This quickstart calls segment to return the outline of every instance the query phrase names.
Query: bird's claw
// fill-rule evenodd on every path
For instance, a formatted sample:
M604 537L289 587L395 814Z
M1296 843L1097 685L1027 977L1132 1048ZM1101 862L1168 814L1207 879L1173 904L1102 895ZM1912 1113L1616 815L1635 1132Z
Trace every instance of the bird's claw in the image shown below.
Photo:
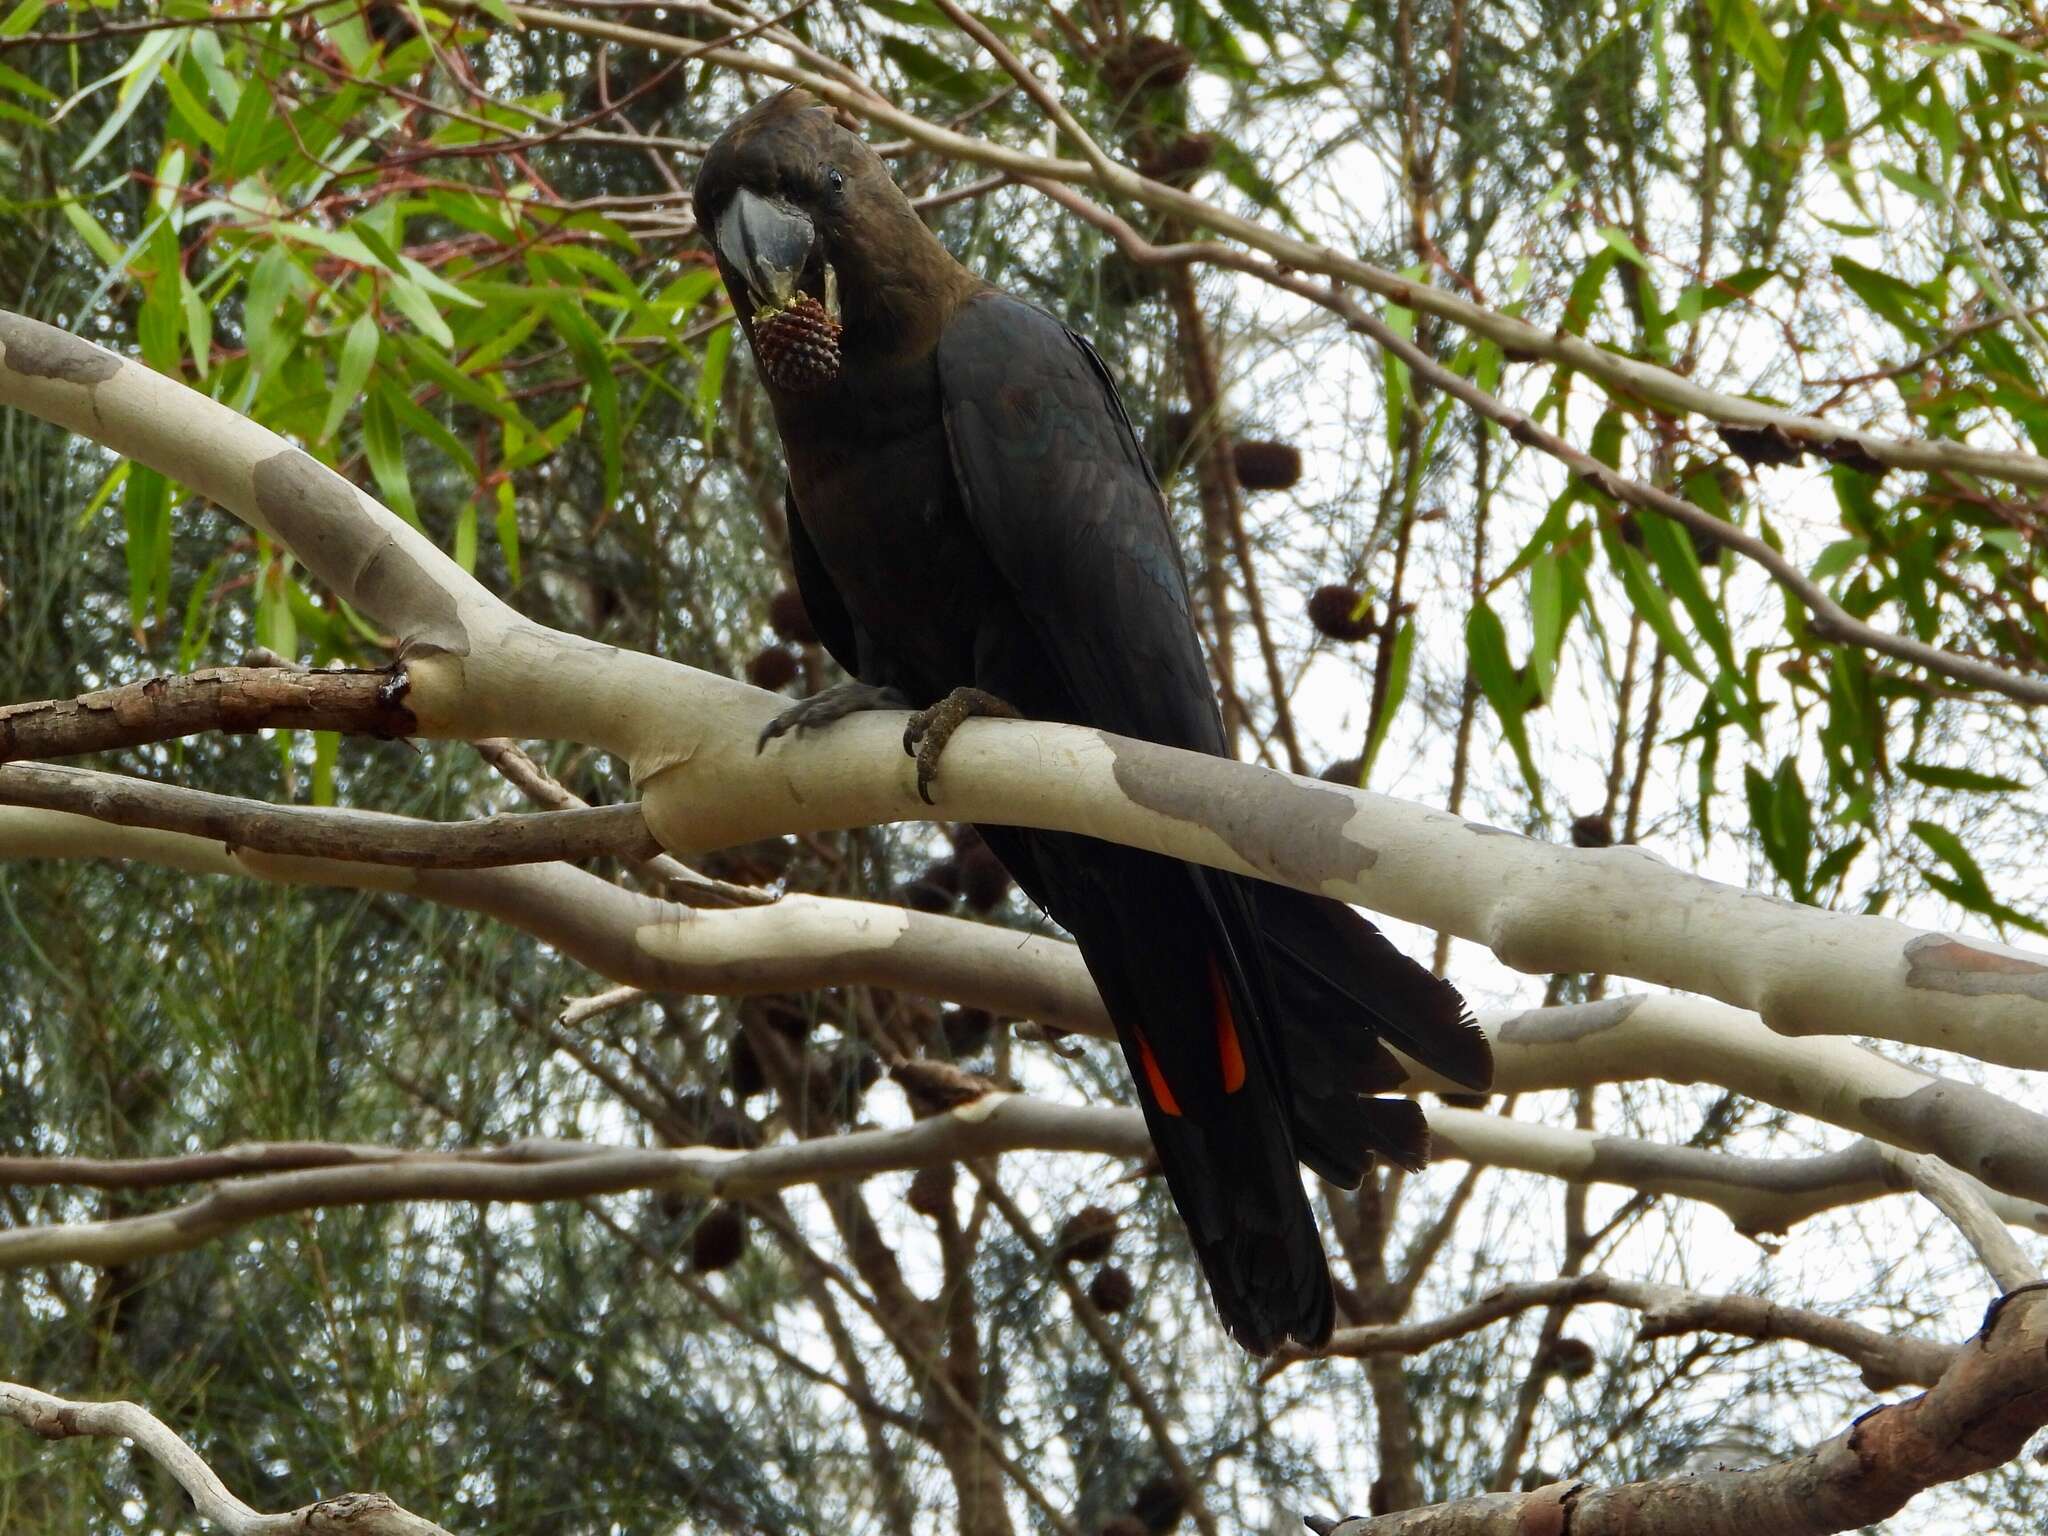
M1002 699L979 689L961 686L934 705L914 713L906 724L903 737L904 752L917 760L917 792L926 805L936 804L928 790L937 773L939 758L955 730L968 718L1020 718L1019 711Z
M757 737L757 755L765 750L768 743L787 734L819 729L854 713L874 710L907 708L910 701L894 688L857 683L844 683L824 690L798 702L769 721Z

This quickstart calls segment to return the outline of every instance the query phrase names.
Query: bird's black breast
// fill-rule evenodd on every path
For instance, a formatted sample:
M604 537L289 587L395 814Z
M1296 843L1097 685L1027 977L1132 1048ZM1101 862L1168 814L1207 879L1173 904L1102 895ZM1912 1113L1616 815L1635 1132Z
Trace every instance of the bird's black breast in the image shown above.
M775 410L788 458L795 511L854 627L859 657L848 659L863 681L895 686L921 704L974 681L976 635L1009 599L994 567L966 521L948 452L936 367L928 358L885 370L869 370L820 395L778 401Z

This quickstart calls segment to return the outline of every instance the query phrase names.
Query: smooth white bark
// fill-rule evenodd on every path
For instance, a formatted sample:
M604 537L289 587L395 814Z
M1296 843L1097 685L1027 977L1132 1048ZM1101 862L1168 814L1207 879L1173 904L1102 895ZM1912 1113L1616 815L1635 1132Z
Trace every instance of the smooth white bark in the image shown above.
M790 894L766 907L703 911L624 890L570 866L534 865L475 870L426 870L256 854L207 839L118 826L65 813L0 807L0 858L59 857L135 858L192 871L404 893L508 921L616 982L657 990L734 995L865 983L919 993L1106 1039L1112 1032L1098 995L1072 944L965 920L834 898ZM1496 1087L1507 1093L1650 1079L1714 1084L1903 1149L1933 1153L2020 1202L2048 1201L2048 1117L1975 1086L1911 1069L1847 1041L1775 1036L1754 1015L1690 996L1640 994L1571 1007L1504 1011L1480 1015L1495 1049ZM1454 1088L1410 1062L1415 1091ZM1746 1231L1752 1218L1717 1200Z
M196 1249L258 1221L309 1209L427 1201L534 1203L662 1189L711 1199L740 1199L801 1185L862 1178L1020 1151L1065 1151L1142 1160L1152 1148L1140 1111L1119 1107L1049 1103L1018 1094L991 1092L966 1105L898 1127L864 1129L739 1151L707 1147L639 1148L538 1140L481 1153L439 1155L348 1149L346 1159L218 1181L198 1199L138 1216L0 1229L0 1271L66 1262L104 1267ZM1718 1206L1745 1232L1775 1231L1819 1212L1913 1187L1903 1173L1888 1183L1883 1152L1870 1143L1830 1157L1792 1161L1741 1158L1522 1123L1479 1112L1431 1104L1425 1107L1437 1157L1695 1199ZM1959 1186L2000 1216L2048 1231L2048 1208L1995 1194L1956 1173Z
M2048 1067L2048 957L1979 939L1942 937L1881 918L1819 911L1689 876L1640 849L1575 850L1532 841L1396 800L1082 729L1031 722L971 721L948 748L934 810L919 803L893 719L856 717L818 738L785 739L757 757L752 742L780 701L739 683L534 625L519 617L396 515L274 434L138 363L19 316L0 314L0 398L149 465L216 501L290 548L318 579L403 638L413 708L426 735L566 738L605 748L628 761L653 831L678 853L770 835L936 815L1081 831L1343 898L1485 944L1507 964L1528 972L1587 971L1634 977L1750 1009L1783 1034L1872 1034L2021 1067Z
M234 1536L451 1536L442 1526L407 1511L384 1495L351 1493L330 1497L288 1513L260 1514L231 1492L210 1466L166 1425L136 1403L72 1401L12 1382L0 1382L0 1415L50 1439L97 1436L128 1439L159 1464L185 1489L198 1513Z

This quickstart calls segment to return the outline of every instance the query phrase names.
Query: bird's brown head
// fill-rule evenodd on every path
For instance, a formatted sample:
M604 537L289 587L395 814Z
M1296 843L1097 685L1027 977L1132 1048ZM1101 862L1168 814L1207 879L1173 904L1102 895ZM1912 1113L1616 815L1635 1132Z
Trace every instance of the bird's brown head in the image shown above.
M809 92L793 87L757 105L728 126L706 154L692 195L699 226L711 245L729 294L771 387L789 393L815 392L870 363L907 355L928 344L969 279L918 217L879 156Z

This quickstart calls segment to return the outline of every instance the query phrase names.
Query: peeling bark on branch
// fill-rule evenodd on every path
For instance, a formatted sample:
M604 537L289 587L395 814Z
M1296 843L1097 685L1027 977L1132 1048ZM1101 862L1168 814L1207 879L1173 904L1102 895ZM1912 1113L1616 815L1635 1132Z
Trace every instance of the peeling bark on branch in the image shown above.
M1540 1530L1582 1536L1710 1536L1739 1531L1771 1532L1773 1536L1826 1536L1886 1519L1927 1488L1993 1469L2014 1459L2048 1419L2048 1292L2032 1290L2010 1296L1992 1311L1981 1334L1958 1349L1954 1361L1931 1390L1915 1398L1875 1409L1820 1447L1795 1459L1748 1471L1719 1471L1608 1488L1562 1483L1520 1494L1495 1494L1389 1515L1315 1524L1344 1536L1525 1536Z
M280 667L216 668L152 679L74 698L0 706L0 763L95 753L214 731L243 734L269 728L326 730L398 739L413 734L417 725L405 704L403 675L384 671L304 670Z

